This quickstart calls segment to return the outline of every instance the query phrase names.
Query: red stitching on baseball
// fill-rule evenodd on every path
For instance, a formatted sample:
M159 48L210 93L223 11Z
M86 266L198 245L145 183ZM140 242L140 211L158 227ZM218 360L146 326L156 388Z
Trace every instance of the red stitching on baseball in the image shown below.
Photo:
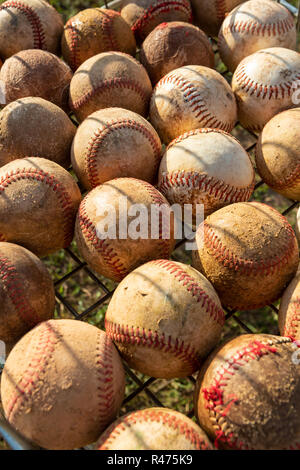
M163 215L160 210L159 217L159 236L158 240L160 241L158 256L161 258L168 259L170 256L170 239L168 239L164 232L163 221ZM156 188L149 183L145 181L139 180L134 178L130 178L143 185L142 186L146 189L152 200L154 204L160 207L168 204L163 197Z
M121 78L116 78L108 80L105 80L97 86L88 92L85 93L82 97L75 101L70 103L71 108L76 111L77 110L84 105L95 95L107 91L113 92L114 88L126 88L133 91L146 103L148 102L148 95L138 82L129 79L125 79L120 77Z
M45 33L43 29L42 23L38 15L33 8L28 5L21 2L15 1L7 1L0 6L0 11L5 10L9 8L14 8L20 11L26 17L30 24L32 29L34 44L33 48L38 49L46 49Z
M103 32L103 37L102 39L105 44L105 48L112 51L117 50L118 50L119 46L116 36L113 31L113 23L115 18L117 17L121 17L120 13L113 10L105 10L98 8L96 9L101 12L101 20Z
M224 19L226 15L227 9L226 4L226 0L215 0L215 4L216 8L217 18L219 22L223 22Z
M202 303L202 308L205 308L206 313L208 313L212 319L222 326L224 325L225 317L224 312L221 307L218 306L200 286L195 279L191 276L183 269L175 263L171 261L167 260L152 260L151 263L159 266L164 269L171 274L177 279L179 283L183 285L187 290L195 299L197 303Z
M96 363L98 379L97 396L99 400L99 415L98 420L100 424L107 425L107 415L113 411L115 400L113 382L113 371L112 348L113 346L110 339L99 332L98 340L96 350L97 357L96 359ZM104 340L104 349L102 352L101 345L102 340Z
M96 228L91 221L88 216L86 208L87 200L88 196L81 202L78 215L80 227L82 232L84 236L88 241L95 248L97 252L101 253L103 259L117 280L120 281L128 274L128 271L123 265L117 254L114 251L112 247L110 247L108 239L103 239L101 240L98 238Z
M189 2L182 0L159 0L154 3L144 12L142 17L137 20L132 26L131 28L133 32L140 32L140 30L145 28L147 24L151 21L154 16L159 16L163 13L169 12L173 10L178 11L186 12L189 16L189 22L193 21L192 20L192 13L191 8Z
M266 85L256 82L250 78L247 74L247 64L240 64L235 75L236 80L242 90L252 96L263 99L261 100L274 98L277 99L283 99L291 96L292 92L293 91L299 88L299 85L295 89L294 82L300 79L300 73L294 72L296 76L292 77L291 76L289 81L282 82L275 85Z
M0 178L0 195L10 185L26 179L39 181L50 187L57 196L58 200L63 212L64 234L64 247L67 247L70 243L73 237L73 235L70 230L73 220L73 215L72 202L70 197L63 185L47 172L39 169L33 168L28 169L24 168L22 169L18 168L13 170Z
M155 88L155 92L161 85L168 83L178 87L182 92L184 100L191 108L191 110L194 114L195 118L200 120L202 126L204 127L211 128L215 127L222 130L230 132L235 125L234 121L225 123L219 120L214 116L211 113L208 109L198 89L189 81L177 76L176 73L170 73L161 79L157 84Z
M234 395L228 396L228 401L224 403L224 391L230 380L237 370L246 365L249 361L258 359L270 353L277 354L277 349L275 346L280 344L291 343L291 340L287 338L282 338L277 341L268 341L268 343L263 343L258 341L254 341L235 353L232 357L225 360L215 373L213 384L208 388L203 388L202 393L206 402L206 407L209 411L210 418L214 426L218 427L216 434L215 446L218 448L220 442L225 443L231 447L238 448L242 450L250 450L249 446L244 442L239 440L230 429L229 423L226 423L226 417L231 407L240 400Z
M292 305L289 306L289 314L287 322L284 329L284 336L289 337L294 340L295 340L300 326L300 297L297 297L296 299L292 301Z
M121 432L131 427L131 424L135 424L138 422L161 422L172 429L177 430L189 441L195 446L197 450L208 450L208 443L203 439L199 435L192 426L182 420L178 417L173 415L168 415L167 413L153 409L148 410L137 411L124 416L111 425L103 435L100 442L98 444L98 450L108 450L113 441L119 436Z
M92 187L96 187L100 184L99 179L97 165L97 155L104 140L116 130L130 128L144 135L151 145L157 166L159 166L161 150L158 142L146 126L130 119L121 119L119 120L113 120L101 127L95 132L93 137L89 141L85 160L87 169L88 179Z
M58 334L52 326L45 322L39 326L40 330L39 339L33 355L19 383L15 386L16 390L11 399L8 405L6 414L9 421L13 421L14 414L20 412L23 406L30 398L34 391L36 383L40 380L41 375L45 372L58 341Z
M284 253L274 254L274 258L269 258L266 262L242 258L235 255L228 246L223 245L222 241L216 234L213 228L208 225L207 221L204 221L204 242L207 247L216 260L224 266L235 271L239 271L243 274L250 275L260 274L265 276L276 273L285 263L286 265L293 254L293 250L295 246L295 236L292 228L284 216L283 216L269 206L267 207L275 212L281 219L286 229L286 249Z
M284 34L290 31L295 26L293 18L289 13L289 19L282 20L272 23L265 23L263 24L259 23L254 20L242 21L237 21L229 25L221 31L221 36L225 37L224 36L229 33L243 33L245 32L252 35L260 35L264 37L266 35L270 36L274 36Z
M17 312L24 322L26 324L29 326L33 326L40 321L39 317L37 313L31 306L28 300L24 291L24 287L21 280L18 275L18 273L14 266L12 265L7 257L0 257L0 280L2 284Z
M159 337L158 333L150 330L145 330L145 328L135 327L127 325L121 325L105 320L105 326L107 335L115 342L120 343L125 343L133 345L141 345L145 347L157 349L164 352L172 354L175 357L191 365L195 369L199 367L199 363L196 349L191 347L190 345L185 345L184 341L181 341L177 338L174 339L170 336L166 337L164 333Z
M163 174L163 176L158 188L163 194L167 194L168 190L173 187L187 187L201 190L200 200L203 200L204 194L207 193L211 196L219 200L227 203L244 202L248 201L253 192L255 184L255 175L251 184L244 188L239 188L228 184L221 180L206 174L196 172L193 170L177 170L172 172Z
M80 59L79 38L79 32L80 32L76 27L76 22L72 19L71 19L66 23L65 27L65 31L70 31L70 33L71 43L69 44L70 54L71 52L70 59L70 66L73 71L74 71L79 67L80 63Z

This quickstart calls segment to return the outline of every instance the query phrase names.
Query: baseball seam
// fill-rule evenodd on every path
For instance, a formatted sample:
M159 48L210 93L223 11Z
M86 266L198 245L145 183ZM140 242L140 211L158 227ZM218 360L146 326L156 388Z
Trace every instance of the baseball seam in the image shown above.
M36 347L32 349L32 357L20 381L16 386L16 391L13 395L9 403L8 403L6 415L9 421L12 422L15 414L21 412L23 407L33 394L35 387L41 376L46 369L50 361L56 345L59 340L58 333L54 330L52 326L47 323L41 325Z
M224 313L221 307L216 304L200 286L194 278L188 274L185 270L180 267L175 263L169 260L155 260L150 262L151 264L156 265L167 271L168 273L173 275L179 283L183 285L191 295L195 298L197 303L202 302L202 308L205 308L205 310L214 321L223 326L225 320Z
M231 357L224 360L222 365L217 370L214 375L213 385L209 388L203 388L200 393L202 393L206 404L205 406L208 410L210 420L215 430L216 437L215 446L218 447L219 442L223 442L229 445L229 447L239 448L241 450L251 450L247 443L239 440L235 436L230 424L226 420L227 415L231 407L238 401L238 397L234 395L228 396L229 401L224 403L224 390L233 376L239 369L248 364L249 361L258 359L270 353L277 354L276 345L291 343L290 338L282 338L276 341L271 340L265 343L257 341L250 343L245 347L238 351Z
M235 77L240 89L251 96L254 96L263 100L275 98L276 99L284 99L288 97L291 97L292 91L295 91L295 87L293 87L293 82L300 80L300 73L294 72L294 77L290 77L290 80L274 85L267 85L257 82L249 77L247 73L247 64L240 64L235 74Z
M28 169L24 168L22 169L13 170L0 178L0 195L10 185L26 179L38 181L45 184L53 190L56 195L62 210L63 215L64 235L64 247L67 247L71 242L73 235L70 228L73 221L73 217L72 202L70 197L63 185L58 181L56 180L54 176L42 170L34 168Z
M159 16L163 13L172 11L172 10L185 12L189 16L189 20L191 23L192 16L192 12L190 6L188 2L184 0L175 1L167 0L159 0L154 3L148 8L144 10L143 15L137 21L136 19L135 23L131 26L132 32L141 34L143 30L146 26L155 16Z
M190 108L195 117L199 122L197 123L203 127L211 128L215 127L222 130L229 132L233 129L235 122L223 122L220 120L210 112L205 102L196 86L193 85L193 83L178 76L174 73L170 73L165 77L160 80L155 87L156 92L159 88L159 87L165 84L170 84L178 87L181 91L185 102Z
M108 419L108 415L113 415L114 405L115 405L113 379L113 366L112 349L113 345L107 335L103 336L102 332L99 332L97 345L96 348L96 363L98 382L97 391L97 395L99 403L98 407L99 411L99 424L106 426ZM104 347L102 352L101 346L102 340L104 338Z
M65 27L65 31L69 31L70 33L70 42L68 45L70 51L70 55L69 62L71 69L74 71L79 67L80 63L80 58L79 37L79 31L76 27L76 25L73 19L71 19L66 23Z
M300 327L300 297L295 298L297 299L292 300L292 306L289 307L287 311L288 319L284 328L284 336L290 337L294 340L295 340Z
M138 82L129 79L125 79L120 77L104 81L96 86L91 90L87 92L79 99L74 101L70 98L70 105L73 110L76 111L83 106L94 96L103 92L108 91L111 93L114 88L122 88L130 90L136 93L142 100L146 104L148 101L148 95Z
M114 21L116 17L120 16L120 13L117 12L112 10L102 10L99 8L96 9L99 10L101 14L101 21L103 32L103 41L105 44L105 48L109 51L119 50L119 45L116 37L113 30L114 25Z
M40 321L37 313L31 306L26 296L22 282L15 267L12 265L7 257L0 257L0 280L12 303L15 309L25 324L29 326L33 326Z
M94 136L90 140L87 147L85 160L88 178L89 182L93 188L99 184L99 178L97 166L97 155L99 152L101 146L106 138L110 136L113 132L122 129L131 129L140 133L148 140L151 146L156 164L158 166L160 159L161 149L158 141L146 126L130 119L122 119L118 120L112 120L104 125L106 127L101 127L94 132Z
M170 336L166 337L164 333L159 336L157 332L143 328L126 325L122 325L105 320L105 325L107 336L117 343L122 343L134 345L141 345L145 347L157 349L166 353L169 353L178 359L192 366L193 369L198 367L199 363L196 350L189 345L186 346L184 342L175 337L175 339Z
M101 440L98 444L98 450L108 450L118 436L124 431L130 428L131 424L135 424L138 422L160 422L172 429L177 430L189 441L195 446L197 450L208 450L208 443L203 439L199 435L193 428L193 427L176 416L170 415L166 412L155 410L151 410L137 411L124 416L110 426L101 438Z
M10 1L6 2L0 6L0 11L5 10L9 8L14 8L20 11L26 17L30 24L32 29L33 38L34 44L33 48L38 49L46 49L46 42L45 33L43 29L42 23L38 15L32 7L21 2L14 1Z
M228 184L221 180L203 173L199 173L193 170L178 170L163 174L162 179L159 184L159 189L163 194L167 194L170 188L180 188L178 187L196 189L201 192L199 201L203 201L206 193L218 200L227 203L244 202L248 201L254 189L255 183L255 176L253 179L251 184L243 188L239 188L232 185Z
M103 259L107 266L113 274L114 278L120 281L129 273L126 268L122 263L118 256L110 245L108 239L99 240L96 229L92 222L88 216L86 207L88 195L86 198L82 201L80 206L78 215L79 219L79 224L83 235L86 240L94 247L96 251L102 255Z
M170 256L171 245L170 240L165 236L163 228L163 215L160 210L159 217L159 227L158 240L159 244L158 251L159 249L158 256L160 258L168 259ZM151 198L154 205L159 206L157 207L163 206L168 204L158 190L149 183L148 182L132 178L137 182L141 184L147 191ZM171 221L171 216L170 219Z
M227 11L226 4L226 0L215 0L215 4L217 17L218 22L223 22L224 19Z
M223 244L221 239L216 234L213 228L209 226L205 220L204 222L204 242L213 257L226 268L234 270L246 275L261 275L266 276L275 274L282 266L288 263L289 259L293 256L293 252L296 242L294 233L292 228L286 219L279 214L285 228L286 238L286 248L283 253L275 254L274 257L270 258L266 261L255 261L237 256L229 247Z
M225 27L221 32L220 37L225 39L225 36L229 33L245 33L253 35L260 35L264 37L266 35L271 36L275 36L288 33L291 29L295 27L293 18L291 16L289 19L281 20L276 22L270 23L259 23L254 20L242 21L237 21Z

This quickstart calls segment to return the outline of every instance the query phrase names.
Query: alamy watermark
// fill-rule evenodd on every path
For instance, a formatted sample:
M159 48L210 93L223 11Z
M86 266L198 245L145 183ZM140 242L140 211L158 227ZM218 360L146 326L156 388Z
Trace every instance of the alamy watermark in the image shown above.
M95 199L96 225L95 223L97 236L101 240L108 239L112 240L116 239L120 240L129 239L133 240L160 239L169 240L174 238L178 240L186 239L186 250L192 250L196 249L195 239L196 229L200 227L204 219L204 206L201 204L186 204L182 206L178 204L171 205L165 204L159 205L153 203L150 207L143 204L129 204L127 196L120 196L116 204L113 205L108 203L103 206L103 200L99 196L99 202Z

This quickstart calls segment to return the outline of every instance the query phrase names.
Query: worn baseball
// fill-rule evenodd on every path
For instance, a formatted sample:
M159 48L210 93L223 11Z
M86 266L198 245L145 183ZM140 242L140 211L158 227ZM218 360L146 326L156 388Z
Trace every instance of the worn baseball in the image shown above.
M20 340L9 355L2 374L1 385L1 398L6 418L14 427L26 437L42 447L53 450L78 448L94 442L115 417L123 401L125 380L123 367L119 356L111 341L104 332L92 325L74 320L50 320L40 324Z
M68 107L69 89L72 73L68 65L52 53L45 51L32 49L21 51L6 60L0 71L1 97L6 104L24 97L39 97L51 102L67 111Z
M76 71L70 85L70 105L78 120L82 121L91 114L96 111L104 108L113 107L118 107L131 110L146 117L148 114L148 108L152 90L151 82L145 68L135 59L131 56L127 54L119 52L107 52L96 55L84 62Z
M215 441L215 445L224 449L245 450L299 450L300 436L300 378L298 357L300 352L290 338L263 334L251 334L240 336L228 342L209 357L199 375L195 392L195 412L201 427L206 431L211 439Z
M299 245L300 243L300 206L297 212L296 223L295 230Z
M174 216L167 201L155 187L144 181L132 178L117 178L94 188L84 199L80 206L77 218L75 233L79 251L86 262L97 272L110 279L120 281L130 272L138 266L150 260L162 258L169 259L175 245L174 234L175 230L174 221ZM152 211L157 214L152 216Z
M255 132L260 132L268 121L276 114L282 111L296 106L294 98L294 91L299 90L300 70L300 53L285 48L275 47L259 51L243 59L237 68L233 76L232 84L232 88L236 97L238 106L238 117L243 127Z
M58 54L60 50L60 43L63 30L63 22L61 16L47 1L39 0L23 0L21 1L5 1L0 7L0 56L4 59L6 59L22 50L29 49L39 49L46 50L53 53Z
M280 305L278 319L280 334L283 336L289 337L295 340L300 340L300 274L299 269L296 275L287 288L282 296Z
M0 242L0 301L1 305L0 320L0 340L8 344L13 344L22 336L34 326L42 321L50 319L53 316L55 304L55 296L53 283L47 270L39 258L23 247L13 244L4 242Z
M63 56L66 61L74 71L84 62L91 57L100 53L110 51L119 51L134 55L136 50L136 44L134 35L130 27L121 16L120 13L113 10L98 8L90 8L80 12L68 20L65 26L62 38L62 50Z
M40 257L45 256L69 245L73 238L76 213L81 200L81 193L75 181L68 172L57 164L48 160L36 157L15 160L0 168L0 241L6 241L22 245Z
M129 413L115 421L102 435L96 445L96 450L200 450L214 450L207 436L198 425L184 415L171 409L154 407Z
M154 89L151 99L150 106L150 120L154 127L157 131L164 143L168 143L186 132L196 129L205 127L221 129L230 132L233 128L237 119L237 108L234 95L229 85L223 76L214 70L208 67L193 65L189 65L177 69L169 73L159 81Z
M247 201L250 197L254 188L255 176L254 169L249 156L238 141L231 135L218 129L201 128L184 134L171 142L162 158L159 170L159 177L158 188L171 204L191 204L194 217L196 214L197 204L203 204L205 217L223 206L236 202Z
M294 231L286 219L274 209L264 204L256 202L240 202L221 209L210 215L198 229L196 237L197 248L193 253L193 266L205 275L215 288L219 295L222 303L226 307L236 310L256 309L269 304L278 299L295 274L299 262L298 245Z
M242 3L245 0L191 0L194 22L210 36L217 37L223 21L228 13L232 10L238 5Z
M71 155L73 168L82 185L89 190L107 181L120 177L132 177L154 183L161 157L161 142L155 130L148 121L134 112L118 108L108 108L93 113L81 123L74 138Z
M289 199L300 200L300 108L292 108L276 115L267 123L259 137L258 143L256 149L256 163L257 169L264 182L273 189Z
M130 26L138 42L142 42L156 26L162 23L176 21L191 22L192 16L191 5L189 0L176 0L176 2L169 0L123 0L121 10L121 14L124 19Z
M28 156L35 156L45 158L53 161L66 168L69 168L71 163L70 156L72 142L76 132L76 128L65 112L60 108L52 103L41 98L35 97L26 97L15 101L7 105L0 113L0 167L18 158L24 158Z
M296 50L296 28L294 18L287 8L276 2L269 0L250 0L235 8L226 18L221 27L218 38L218 47L220 54L222 60L232 73L243 59L253 53L260 50L272 47L281 47Z
M139 267L125 278L118 286L107 309L105 320L106 332L116 345L121 355L128 363L130 367L149 376L168 379L189 376L199 369L202 361L216 345L220 339L224 320L224 315L219 298L211 284L197 271L188 265L168 260L154 260Z
M157 26L147 37L141 46L139 58L147 71L153 84L157 83L160 79L173 70L186 65L199 65L214 68L214 54L211 43L203 31L193 25L182 22L171 22L169 23L163 23Z

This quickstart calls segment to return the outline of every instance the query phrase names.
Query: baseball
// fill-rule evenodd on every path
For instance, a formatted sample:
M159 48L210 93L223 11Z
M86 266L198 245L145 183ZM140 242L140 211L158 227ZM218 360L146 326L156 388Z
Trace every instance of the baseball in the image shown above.
M203 127L218 128L230 132L233 128L237 119L237 110L235 98L229 85L223 76L214 70L203 66L192 65L182 67L171 72L161 79L157 84L153 92L150 104L150 121L160 136L163 142L167 143L188 131Z
M161 157L161 142L156 132L148 121L134 112L118 108L108 108L96 112L92 114L82 122L78 129L73 143L71 156L73 168L78 178L84 187L89 190L107 181L120 177L132 177L154 183Z
M158 26L150 33L142 44L139 57L141 62L146 69L153 84L157 83L160 79L173 70L186 65L200 65L214 68L214 53L210 42L205 33L195 26L184 22L172 22L168 23L163 23Z
M285 7L280 4L270 0L250 0L235 8L225 19L220 30L218 38L218 47L220 54L222 60L232 73L244 58L257 51L272 47L280 47L292 49L296 50L296 28L293 16Z
M285 291L281 299L279 311L278 319L280 334L283 336L289 337L295 340L300 340L300 276L299 278L300 273L299 270L295 278L291 282Z
M35 97L26 97L13 102L7 105L0 113L0 167L18 158L25 158L28 156L35 156L51 160L68 169L71 163L70 156L72 142L76 132L76 128L65 112L60 108L52 103L41 98Z
M74 320L51 320L42 323L24 336L13 349L6 362L1 379L1 398L6 418L16 429L29 439L44 448L54 450L78 448L94 442L115 417L123 401L125 380L123 367L118 354L111 341L103 331L87 323Z
M237 450L299 450L300 420L300 382L299 365L293 359L299 352L291 339L265 334L250 334L240 336L230 341L213 353L204 366L199 375L195 393L195 409L200 425L215 442L216 447Z
M127 54L119 52L107 52L96 55L84 62L76 71L70 85L70 105L78 120L82 121L91 114L100 109L111 107L118 107L128 109L146 117L148 113L148 107L152 89L151 82L145 69L137 60Z
M199 369L202 361L218 342L220 338L224 321L224 315L219 298L211 284L198 271L187 265L167 260L154 260L138 268L126 277L118 286L107 309L105 320L106 332L116 345L121 355L133 369L152 377L169 379L190 376Z
M126 21L121 17L120 13L113 10L97 8L90 8L80 12L68 20L65 26L62 38L62 50L63 56L66 61L74 71L84 62L91 57L100 53L108 51L119 51L134 55L136 50L136 44L134 35Z
M193 253L193 266L205 275L217 291L224 306L234 310L251 310L267 305L278 299L286 286L294 276L299 262L298 245L293 229L285 218L274 209L264 204L256 202L240 202L221 209L209 216L198 230L196 237L197 249Z
M292 108L276 115L267 123L259 137L258 143L256 149L256 163L257 169L264 182L273 189L289 199L300 200L300 108Z
M41 158L33 157L15 160L0 168L0 241L6 241L22 245L40 257L45 256L69 245L73 238L76 213L81 200L81 194L77 185L71 175L64 169L55 163Z
M300 207L297 212L296 225L295 229L296 235L299 243L300 245Z
M46 50L53 53L58 54L60 50L60 42L63 31L63 22L60 15L47 1L39 0L24 0L20 1L5 1L0 7L0 55L4 60L24 49L39 49Z
M196 213L196 204L203 204L205 216L226 205L236 202L247 201L253 193L255 177L254 169L249 156L237 140L229 134L218 129L210 129L202 128L187 133L174 140L168 147L161 161L159 172L158 188L171 204L192 204L194 217Z
M138 42L142 42L146 37L155 27L164 22L178 21L191 22L192 16L191 6L189 0L176 0L176 2L169 0L123 0L121 14L124 19L130 26L135 35Z
M242 60L234 73L232 83L232 88L237 99L239 120L243 127L254 132L260 132L268 121L276 114L288 108L297 106L293 103L293 90L299 89L300 71L300 53L288 49L276 47L259 51Z
M193 15L196 24L204 31L210 36L217 37L223 21L228 13L232 10L238 5L244 2L244 0L213 0L215 1L207 0L191 0Z
M50 319L53 316L55 304L55 296L53 283L47 270L39 258L26 249L17 245L0 241L0 302L1 306L0 319L0 339L6 343L13 344L22 336L34 326L42 321Z
M176 411L170 409L157 407L136 411L129 413L115 421L102 435L96 445L96 450L213 450L213 447L206 435L193 421L182 414Z
M68 110L68 106L69 88L72 75L71 69L60 59L56 56L46 51L32 49L21 51L5 61L0 71L0 82L2 86L1 90L3 93L6 104L24 97L39 97L52 102L66 111Z
M138 266L152 259L164 258L169 259L175 245L174 234L174 216L167 201L155 187L144 181L132 178L117 178L94 188L84 199L81 204L78 213L75 232L78 249L84 259L95 271L108 278L117 281L122 280L127 274ZM157 214L157 219L152 217L151 211L155 207ZM152 234L157 228L157 232L154 237Z

